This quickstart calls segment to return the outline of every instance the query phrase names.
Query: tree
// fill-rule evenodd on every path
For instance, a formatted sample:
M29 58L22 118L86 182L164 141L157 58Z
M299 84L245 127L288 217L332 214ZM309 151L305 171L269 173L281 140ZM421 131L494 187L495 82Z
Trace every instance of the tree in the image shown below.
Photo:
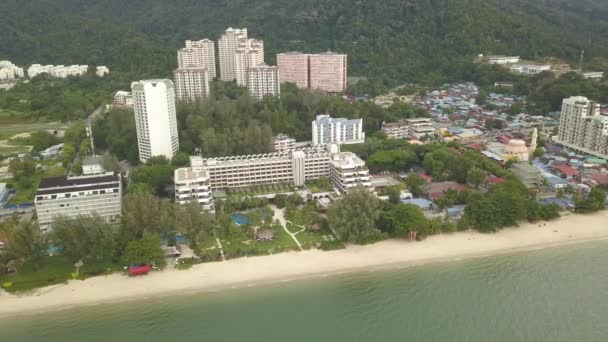
M410 204L398 204L389 212L389 216L395 228L394 232L394 236L407 237L410 230L417 230L422 237L428 235L426 229L428 222L421 210L417 206Z
M200 240L211 238L215 236L215 225L210 215L206 212L202 212L197 202L196 201L192 201L184 205L178 205L175 210L177 223L177 231L180 233L185 234L188 239L190 246L193 250L197 250L199 241Z
M423 192L423 186L426 184L424 180L417 175L415 174L411 174L404 180L407 185L410 192L415 196L420 196Z
M486 182L486 173L482 170L478 168L473 168L468 171L467 176L467 183L468 183L472 185L477 189Z
M397 186L392 186L394 187L389 187L385 189L386 196L387 194L389 198L389 202L393 204L398 204L400 201L400 188Z
M142 165L132 170L131 175L132 181L135 183L143 183L147 184L159 195L166 195L166 188L172 184L172 178L174 170L173 166L169 165L165 157L153 157L147 162L152 164L150 165Z
M16 258L26 262L31 262L34 269L38 268L43 257L47 251L47 243L45 237L41 232L38 226L31 221L23 221L18 224L13 233L13 238L8 247L8 253Z
M542 147L537 147L533 153L533 157L536 158L541 158L545 155L545 151Z
M31 134L29 138L29 142L33 147L33 151L41 151L51 146L59 143L60 139L54 135L46 131L38 131Z
M14 179L19 183L19 185L25 188L30 188L33 184L34 180L34 176L36 172L36 166L34 161L31 158L28 157L24 158L15 158L10 161L9 166L9 170L12 174Z
M123 240L129 241L135 239L140 239L147 235L161 234L167 226L166 208L159 198L149 193L129 193L123 200L122 226L123 230L122 235Z
M480 89L478 94L476 97L476 104L482 106L486 104L487 102L487 96L486 92L482 89Z
M588 213L593 212L604 209L606 200L606 194L599 187L595 187L589 193L586 198L576 198L575 201L576 212L583 213Z
M328 216L329 225L337 232L339 238L345 241L360 243L367 241L376 237L379 232L375 227L376 211L378 206L378 202L377 198L362 186L358 186L349 191L344 197L329 208L327 216Z
M55 246L59 247L63 254L68 256L75 261L81 260L85 261L89 259L98 260L108 260L112 258L116 251L116 238L114 228L98 215L90 216L78 216L74 218L62 217L62 216L54 218L53 230L50 236L52 241Z
M190 157L187 153L183 152L178 152L173 158L171 162L172 165L176 167L184 167L189 165L190 161Z
M141 239L129 242L123 254L122 259L124 263L128 265L139 264L152 264L162 268L166 265L165 255L161 247L161 242L159 236L147 236Z

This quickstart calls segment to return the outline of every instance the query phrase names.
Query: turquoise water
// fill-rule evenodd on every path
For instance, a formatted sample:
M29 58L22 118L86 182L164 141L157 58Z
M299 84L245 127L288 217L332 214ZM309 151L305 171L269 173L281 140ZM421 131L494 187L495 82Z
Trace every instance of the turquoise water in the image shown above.
M144 300L137 303L116 304L66 310L59 312L0 319L0 341L280 341L575 341L608 341L608 241L584 244L516 254L379 272L367 272L279 284L257 288L232 289L219 292L182 295Z
M249 223L250 222L248 217L246 215L240 214L232 214L231 216L233 221L238 225L244 225Z

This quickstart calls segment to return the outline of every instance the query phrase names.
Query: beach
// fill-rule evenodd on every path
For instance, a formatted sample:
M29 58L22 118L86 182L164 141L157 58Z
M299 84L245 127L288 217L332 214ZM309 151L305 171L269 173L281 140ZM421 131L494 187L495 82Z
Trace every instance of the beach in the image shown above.
M66 284L51 286L26 293L16 295L0 292L0 317L15 314L64 309L78 306L104 304L149 298L153 296L171 295L207 291L219 291L232 288L260 286L269 283L293 281L304 278L319 277L358 271L373 271L407 267L435 262L444 262L545 248L594 240L608 239L608 210L591 215L568 215L555 221L523 224L519 227L506 229L494 234L482 234L470 231L432 236L421 242L413 242L393 239L366 246L349 246L345 249L327 252L316 250L235 259L227 261L201 264L184 271L171 269L152 273L146 276L132 278L119 274L90 278L84 281L73 280Z

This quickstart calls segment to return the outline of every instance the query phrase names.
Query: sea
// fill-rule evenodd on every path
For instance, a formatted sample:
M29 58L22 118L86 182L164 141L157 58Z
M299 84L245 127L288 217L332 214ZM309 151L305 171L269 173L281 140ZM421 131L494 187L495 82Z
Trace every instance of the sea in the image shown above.
M385 270L367 270L361 272L219 291L148 298L136 301L67 309L56 311L0 318L0 342L33 341L89 342L102 341L163 341L237 341L242 342L307 341L485 341L608 341L608 241L600 241L491 257Z

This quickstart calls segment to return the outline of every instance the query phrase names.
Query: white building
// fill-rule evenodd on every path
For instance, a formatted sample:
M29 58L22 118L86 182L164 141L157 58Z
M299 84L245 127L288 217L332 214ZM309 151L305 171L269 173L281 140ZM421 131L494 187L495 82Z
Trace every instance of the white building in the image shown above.
M109 74L109 68L108 68L105 66L97 66L96 69L96 75L99 77L103 77L108 74Z
M122 107L133 107L133 96L131 92L123 91L117 91L114 96L113 99L113 106Z
M274 96L280 96L279 68L275 66L260 65L248 68L247 87L252 97L260 101L266 95Z
M158 80L144 80L137 82L133 82L131 86L134 103L134 111L137 133L140 160L144 163L153 156L164 156L170 160L179 150L178 134L176 116L174 83L170 80L164 79Z
M582 74L584 78L589 79L602 79L604 76L604 72L585 72Z
M208 70L204 68L187 67L189 68L179 68L174 71L174 80L177 99L181 101L194 102L197 100L203 99L208 97L210 93L209 80L210 76Z
M515 65L511 66L510 71L526 75L534 75L540 73L544 71L550 71L551 69L551 65L528 64L527 64L517 64L519 65Z
M102 161L98 157L92 156L88 156L83 159L82 164L82 174L86 176L104 174L105 172Z
M247 86L249 68L264 65L264 46L263 41L254 39L240 39L234 56L235 60L235 78L238 85Z
M274 151L279 152L288 152L294 150L295 150L296 140L292 138L285 134L279 134L273 138L273 143Z
M417 139L434 136L436 131L431 118L413 118L409 119L405 119L390 123L382 122L382 130L389 139L400 139L409 137Z
M110 172L101 175L72 177L65 176L42 179L36 194L35 201L36 212L41 230L45 232L52 228L52 224L56 216L60 215L70 218L74 218L80 215L89 215L96 214L111 222L117 220L121 214L122 189L120 174Z
M493 56L487 56L488 63L491 64L497 64L501 65L506 64L512 64L520 62L520 57L518 56L508 56L497 55Z
M48 74L51 76L59 78L66 78L70 76L81 76L85 75L88 71L88 65L72 65L68 66L60 65L47 65L33 64L28 68L27 72L29 77L33 78L41 74Z
M1 62L0 60L0 81L7 80L13 80L17 78L23 78L24 76L24 72L23 68L21 68L15 65L11 62L6 60L2 60Z
M362 161L352 153L340 153L338 145L328 145L286 152L241 156L236 156L204 159L196 156L191 157L191 167L175 170L176 187L176 202L182 204L195 198L199 198L199 203L210 210L213 201L208 198L210 191L225 189L272 184L292 184L296 186L303 186L307 180L316 179L322 176L330 178L337 192L345 193L354 186L360 184L368 188L372 189L368 173Z
M312 122L312 137L313 145L323 145L332 143L339 144L352 144L363 143L365 140L365 134L362 130L362 119L331 118L329 115L324 114L322 115L317 115L316 120Z
M559 126L558 129L558 136L553 138L557 143L572 149L604 159L608 159L608 116L601 115L599 104L589 101L586 97L578 96L574 96L563 100Z
M248 36L246 28L240 29L228 28L220 38L218 41L220 73L220 79L223 81L231 81L236 79L235 52L239 44L239 41L243 39L247 40Z
M178 68L206 68L211 79L217 77L216 70L215 45L213 41L208 39L204 39L196 41L185 40L185 48L180 49L177 54L178 58Z

